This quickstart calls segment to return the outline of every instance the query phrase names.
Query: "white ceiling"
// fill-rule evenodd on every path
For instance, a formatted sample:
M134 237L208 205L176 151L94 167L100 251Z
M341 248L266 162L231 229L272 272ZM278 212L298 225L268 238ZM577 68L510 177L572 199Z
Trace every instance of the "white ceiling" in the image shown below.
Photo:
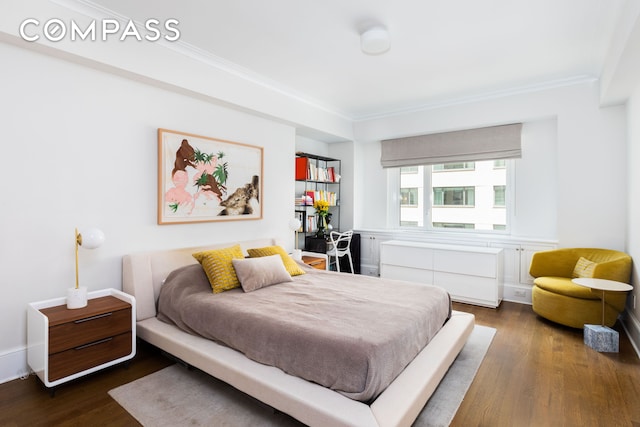
M92 0L91 2L119 15L142 22L149 18L179 19L180 42L198 48L211 60L237 73L355 120L415 109L444 102L590 78L598 78L623 5L626 0L270 0L139 0ZM359 32L374 24L381 24L391 32L391 50L384 54L373 56L360 52Z

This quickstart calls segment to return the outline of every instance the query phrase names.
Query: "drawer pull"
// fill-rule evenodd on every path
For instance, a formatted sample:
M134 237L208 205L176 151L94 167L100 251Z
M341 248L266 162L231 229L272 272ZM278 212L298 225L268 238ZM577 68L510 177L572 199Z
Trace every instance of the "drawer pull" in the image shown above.
M113 338L114 337L110 337L104 339L87 344L80 346L76 347L75 350L80 350L97 345L111 341Z
M114 313L110 312L108 313L106 313L78 320L77 320L73 322L77 324L82 323L89 321L95 320L101 318L107 317L112 315Z

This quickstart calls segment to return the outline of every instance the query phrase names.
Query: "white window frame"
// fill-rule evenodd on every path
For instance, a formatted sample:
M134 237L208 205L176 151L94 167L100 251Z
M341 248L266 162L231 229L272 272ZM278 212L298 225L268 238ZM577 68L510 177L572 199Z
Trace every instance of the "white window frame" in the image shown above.
M388 201L387 206L387 228L392 229L399 229L408 231L438 233L456 233L479 234L504 235L510 234L515 219L516 193L516 185L515 174L516 162L512 159L506 159L506 186L505 197L506 201L505 206L500 208L506 210L506 215L507 223L504 230L481 229L462 229L446 228L448 229L434 228L432 225L432 220L431 209L433 205L433 191L431 181L431 169L429 166L429 173L424 172L424 182L425 202L428 201L423 211L423 222L424 226L420 227L408 226L400 226L400 212L401 208L400 201L400 186L401 180L400 167L392 168L387 168Z

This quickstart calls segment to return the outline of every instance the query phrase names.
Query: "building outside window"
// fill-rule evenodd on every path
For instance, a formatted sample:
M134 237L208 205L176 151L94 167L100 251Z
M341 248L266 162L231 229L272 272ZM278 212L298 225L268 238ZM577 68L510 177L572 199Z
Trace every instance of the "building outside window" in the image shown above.
M418 207L418 188L401 188L400 199L401 206L408 207Z
M488 161L463 162L402 168L399 178L400 182L400 204L399 225L403 227L420 228L428 230L470 229L491 232L505 232L508 228L507 217L509 198L508 179L510 160L486 160Z
M471 170L475 169L475 162L458 162L454 163L440 164L432 165L432 171L434 172L438 171L455 170Z
M434 197L433 198L433 206L474 206L475 202L475 187L468 187L434 187L433 190Z
M505 207L506 205L506 201L505 196L506 186L504 185L498 185L494 186L494 206L499 207Z

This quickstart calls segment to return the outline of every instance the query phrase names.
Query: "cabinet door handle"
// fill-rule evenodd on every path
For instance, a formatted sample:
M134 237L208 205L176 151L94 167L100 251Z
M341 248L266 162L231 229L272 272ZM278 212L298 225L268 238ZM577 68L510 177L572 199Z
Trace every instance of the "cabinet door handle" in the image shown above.
M114 313L110 312L108 313L106 313L78 320L74 321L75 324L83 323L89 321L95 320L101 318L107 317L112 315Z
M87 344L80 346L74 348L74 350L80 350L97 345L111 341L114 338L110 337L104 339Z

